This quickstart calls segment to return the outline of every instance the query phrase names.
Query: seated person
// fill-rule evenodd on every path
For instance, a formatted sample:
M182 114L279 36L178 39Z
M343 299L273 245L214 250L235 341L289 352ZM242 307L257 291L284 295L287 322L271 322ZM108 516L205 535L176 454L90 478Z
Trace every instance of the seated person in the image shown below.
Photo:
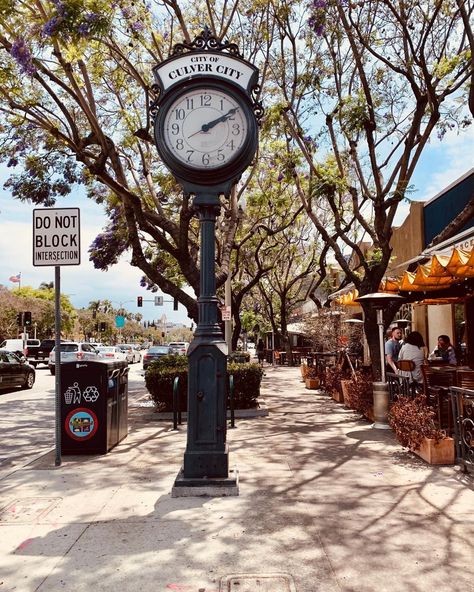
M388 372L396 373L397 371L396 364L395 364L398 359L398 355L402 344L401 340L402 338L402 331L399 327L394 327L391 332L391 337L385 343L385 349L386 367Z
M405 360L410 360L414 362L415 366L411 372L398 370L398 374L409 378L418 383L423 383L423 375L421 369L421 367L425 360L425 344L422 336L418 331L413 331L407 336L398 356L398 361Z
M436 348L432 351L429 357L430 361L436 358L442 358L443 361L455 366L457 362L454 348L450 342L449 336L445 335L440 335L438 338L438 344Z

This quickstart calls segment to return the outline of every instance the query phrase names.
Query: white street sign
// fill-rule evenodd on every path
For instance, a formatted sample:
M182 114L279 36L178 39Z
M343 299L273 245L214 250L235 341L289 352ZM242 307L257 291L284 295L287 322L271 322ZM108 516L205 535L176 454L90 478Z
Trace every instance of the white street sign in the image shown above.
M47 209L33 209L33 266L39 266L80 265L80 208L49 208Z
M231 314L231 306L225 306L221 307L222 320L225 321L230 321L232 317Z

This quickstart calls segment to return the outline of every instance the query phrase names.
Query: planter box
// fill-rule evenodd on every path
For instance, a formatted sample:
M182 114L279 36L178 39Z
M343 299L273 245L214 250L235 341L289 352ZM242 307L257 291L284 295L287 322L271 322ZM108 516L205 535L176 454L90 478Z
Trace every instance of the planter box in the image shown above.
M320 381L318 378L310 379L312 378L307 378L305 381L306 388L309 389L318 389L320 385Z
M342 403L344 403L344 398L342 392L341 392L338 390L333 390L331 394L332 398L337 402Z
M350 408L349 391L349 385L351 381L349 380L341 380L340 383L341 383L341 387L343 399L343 402L346 407Z
M414 452L429 464L438 465L453 465L455 461L455 454L454 439L447 437L437 443L432 439L424 438L424 439L419 450L414 450Z
M374 422L375 420L373 407L370 407L366 413L364 413L364 417L366 417L369 421Z

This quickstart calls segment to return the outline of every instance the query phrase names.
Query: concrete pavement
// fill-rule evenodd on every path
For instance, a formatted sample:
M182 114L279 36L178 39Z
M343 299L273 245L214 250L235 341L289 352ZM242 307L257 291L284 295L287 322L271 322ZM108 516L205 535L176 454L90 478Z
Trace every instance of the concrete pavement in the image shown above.
M240 496L222 498L171 498L171 489L182 462L186 438L185 427L174 433L170 422L160 422L144 408L131 408L129 437L111 452L101 457L63 457L62 467L54 468L54 450L0 479L0 592L104 591L174 592L414 592L431 590L474 591L474 480L461 474L457 467L432 467L402 449L389 431L373 430L369 423L320 392L305 390L298 368L267 367L262 392L270 413L267 417L237 420L237 428L228 431L231 464L239 470Z

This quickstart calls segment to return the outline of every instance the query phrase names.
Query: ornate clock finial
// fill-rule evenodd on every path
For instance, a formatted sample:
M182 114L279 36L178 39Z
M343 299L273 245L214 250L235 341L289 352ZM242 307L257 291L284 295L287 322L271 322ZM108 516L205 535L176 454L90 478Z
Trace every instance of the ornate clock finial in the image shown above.
M212 33L209 27L206 24L200 35L196 36L194 40L190 43L183 42L175 45L172 50L171 55L177 55L193 51L225 51L237 57L242 57L236 43L223 42L214 35Z

